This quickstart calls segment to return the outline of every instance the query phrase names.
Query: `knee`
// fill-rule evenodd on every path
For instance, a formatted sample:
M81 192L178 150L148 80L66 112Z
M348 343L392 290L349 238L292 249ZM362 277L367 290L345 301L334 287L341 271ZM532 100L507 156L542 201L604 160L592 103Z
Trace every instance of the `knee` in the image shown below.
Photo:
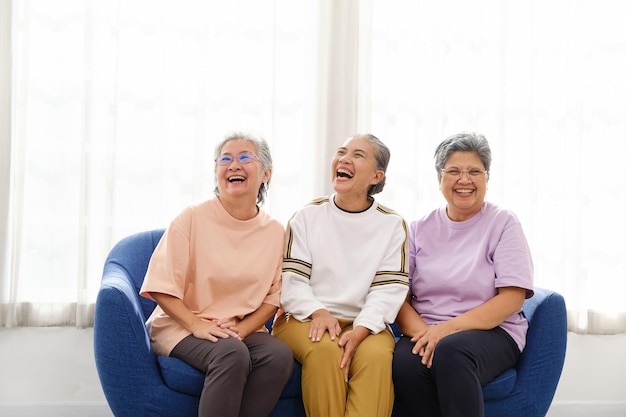
M433 360L433 367L441 368L446 367L454 370L472 363L472 358L467 352L462 343L459 343L459 340L451 335L440 340L435 349Z
M436 352L441 354L448 355L457 355L463 351L463 341L457 337L458 333L443 337L438 343L436 347Z
M293 355L289 347L285 343L282 342L278 343L274 343L271 354L271 363L275 365L273 367L277 373L282 374L289 376L292 374L294 363Z
M282 363L293 363L293 355L291 349L284 343L282 342L277 344L274 350L274 356L277 362Z
M390 344L384 342L383 338L369 340L365 339L359 346L354 354L351 364L351 372L371 372L382 375L389 375L392 368L392 362L393 358L395 341Z
M329 338L325 337L317 342L310 342L308 347L304 353L303 357L305 361L317 363L328 363L330 358L340 358L342 351L339 347L337 341L331 341Z
M390 367L392 363L394 353L394 349L390 349L385 346L370 346L361 344L355 353L353 359L353 363L362 366L373 366Z
M215 365L222 368L235 369L239 369L250 372L248 371L252 368L251 359L248 349L245 344L238 340L233 338L229 338L225 339L221 339L216 343L221 344L218 355L216 355L215 361Z
M392 365L392 370L394 378L400 378L406 375L412 375L415 371L415 369L421 366L421 357L412 353L412 349L413 345L407 337L402 337L397 343L393 354Z

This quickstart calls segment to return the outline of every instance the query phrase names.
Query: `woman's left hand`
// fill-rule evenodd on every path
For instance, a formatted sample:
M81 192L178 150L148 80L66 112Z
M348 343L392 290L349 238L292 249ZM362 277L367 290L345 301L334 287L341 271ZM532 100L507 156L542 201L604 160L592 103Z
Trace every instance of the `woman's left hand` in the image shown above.
M238 334L239 334L240 338L242 338L238 329L237 330L237 326L241 321L241 319L237 317L231 317L233 318L214 319L213 322L221 328L224 329L228 329Z
M441 339L455 332L447 322L430 326L411 338L411 341L415 343L411 353L419 355L423 358L421 362L429 368L432 366L435 348Z
M338 342L339 346L343 347L344 351L340 364L340 367L343 371L345 380L347 383L349 376L349 372L351 361L360 343L370 334L370 330L362 326L357 326L353 329L345 332L340 338Z

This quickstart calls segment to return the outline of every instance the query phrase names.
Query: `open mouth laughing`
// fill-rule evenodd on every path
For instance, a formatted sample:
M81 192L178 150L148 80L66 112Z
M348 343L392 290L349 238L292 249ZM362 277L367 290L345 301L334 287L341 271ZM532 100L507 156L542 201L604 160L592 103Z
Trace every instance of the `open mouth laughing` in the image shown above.
M345 178L349 179L353 178L354 175L355 174L350 171L346 169L342 168L341 168L337 170L337 174L336 174L338 178Z
M245 181L246 179L245 177L237 175L235 175L230 177L226 180L231 183L240 183Z

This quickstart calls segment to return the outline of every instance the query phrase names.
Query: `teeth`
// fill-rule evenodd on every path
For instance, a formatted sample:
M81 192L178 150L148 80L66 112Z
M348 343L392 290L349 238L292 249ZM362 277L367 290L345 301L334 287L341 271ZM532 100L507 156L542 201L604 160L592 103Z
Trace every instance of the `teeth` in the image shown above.
M353 175L350 171L343 169L339 169L336 171L340 174L344 174L351 178L353 177Z
M457 189L456 192L459 193L465 194L469 194L473 192L473 190L469 189Z
M244 181L245 179L245 177L241 176L231 176L233 177L229 177L228 180L229 182L238 181Z

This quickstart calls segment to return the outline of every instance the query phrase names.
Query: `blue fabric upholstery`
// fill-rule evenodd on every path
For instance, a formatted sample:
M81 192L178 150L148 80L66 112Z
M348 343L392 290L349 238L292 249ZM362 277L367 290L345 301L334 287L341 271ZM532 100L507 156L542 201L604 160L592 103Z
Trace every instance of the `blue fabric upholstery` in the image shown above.
M516 367L507 370L483 387L483 394L485 406L485 417L542 417L546 415L555 393L561 374L565 358L567 338L567 325L565 301L561 295L548 289L535 288L535 296L525 301L523 310L529 322L526 347ZM405 417L410 415L397 404L393 417ZM418 392L416 398L420 397Z
M154 308L156 303L138 295L151 255L164 231L160 229L140 233L124 238L114 246L105 262L102 280L96 303L94 329L94 351L97 370L105 396L114 415L126 417L142 416L149 417L196 417L199 398L204 379L204 375L184 362L174 358L156 356L151 347L145 321ZM525 302L524 311L530 323L527 346L516 368L508 370L484 387L486 417L545 417L555 392L564 362L567 336L566 312L563 297L552 291L536 288L534 297ZM305 417L300 388L301 366L296 361L294 371L271 417ZM404 417L408 415L397 406L393 417Z

